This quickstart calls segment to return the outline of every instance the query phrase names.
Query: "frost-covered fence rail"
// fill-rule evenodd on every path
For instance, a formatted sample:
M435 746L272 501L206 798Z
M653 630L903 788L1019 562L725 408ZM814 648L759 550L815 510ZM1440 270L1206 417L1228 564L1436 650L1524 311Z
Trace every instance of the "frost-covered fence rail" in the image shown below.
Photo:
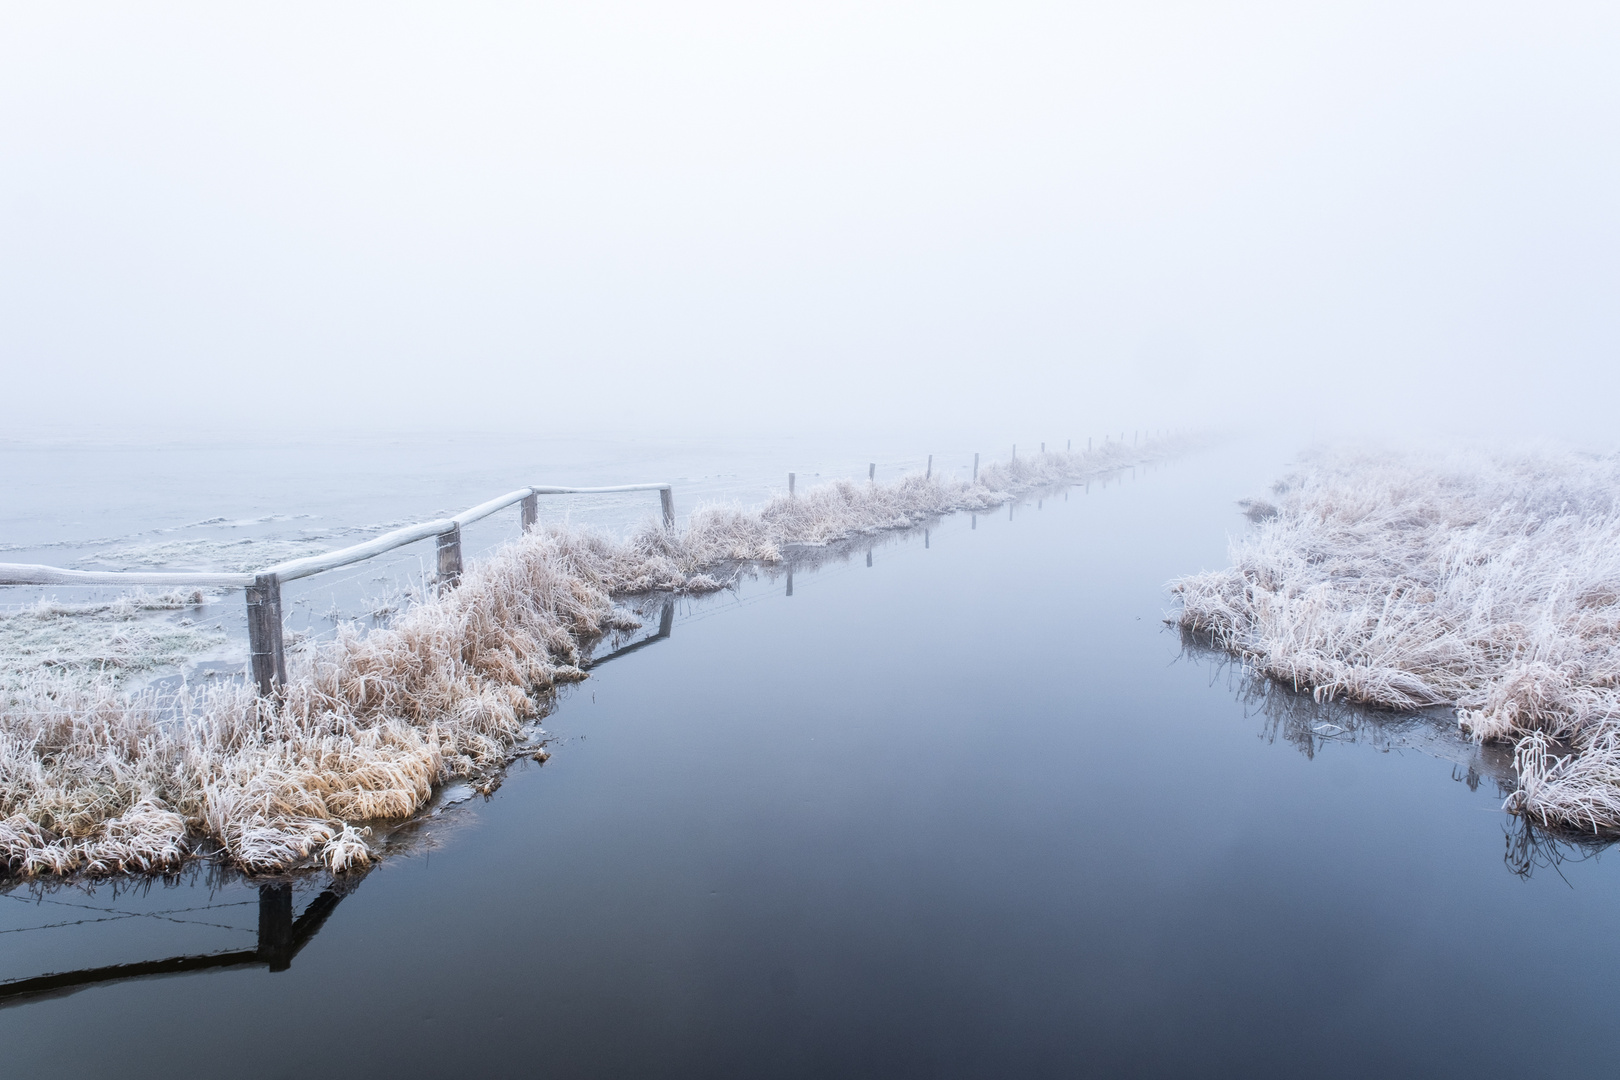
M539 495L604 494L658 490L665 529L674 527L673 489L667 482L590 487L535 486L518 489L473 507L455 516L404 527L360 544L317 555L286 561L253 573L115 571L80 571L41 565L0 563L0 586L47 585L164 585L180 587L240 587L246 590L251 675L261 694L269 695L286 682L280 585L355 563L433 536L437 541L437 569L440 582L454 584L462 574L461 528L516 504L521 504L521 526L525 531L537 522Z

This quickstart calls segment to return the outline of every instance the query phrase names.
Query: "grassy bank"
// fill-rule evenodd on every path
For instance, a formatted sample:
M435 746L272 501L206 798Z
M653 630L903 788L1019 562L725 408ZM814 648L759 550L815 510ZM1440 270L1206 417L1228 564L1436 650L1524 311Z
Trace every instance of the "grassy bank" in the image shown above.
M1324 700L1341 699L1404 710L1436 705L1452 706L1463 730L1479 740L1514 744L1518 786L1506 807L1546 824L1596 831L1620 829L1620 458L1551 453L1513 457L1345 454L1319 457L1277 484L1268 498L1247 504L1255 528L1232 543L1230 568L1175 581L1182 627L1208 636L1261 673Z
M1134 445L1109 443L1091 452L1040 454L986 467L974 483L911 475L893 483L836 482L751 509L715 505L698 510L682 532L648 524L625 540L569 528L536 529L467 570L458 587L408 606L382 629L340 628L336 638L291 655L288 685L277 700L261 699L239 681L168 693L123 691L113 676L48 666L10 671L0 685L0 859L14 874L107 874L171 870L189 858L211 856L256 873L319 863L338 871L367 864L374 856L367 824L408 818L451 778L489 778L521 751L528 728L560 685L580 680L586 651L602 634L636 624L619 598L658 591L697 593L720 589L743 564L780 562L793 545L824 545L866 533L913 526L955 511L989 509L1028 491L1165 458L1186 448L1178 439Z

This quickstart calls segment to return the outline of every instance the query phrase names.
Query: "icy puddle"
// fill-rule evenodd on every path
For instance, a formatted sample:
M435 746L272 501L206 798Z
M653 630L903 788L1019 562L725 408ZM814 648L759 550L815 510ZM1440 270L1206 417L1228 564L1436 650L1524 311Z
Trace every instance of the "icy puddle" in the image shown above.
M1616 860L1532 847L1498 809L1501 763L1427 723L1321 708L1258 688L1163 625L1168 578L1225 564L1226 534L1246 526L1235 505L1281 471L1284 457L1231 447L1102 485L877 543L794 573L751 580L734 595L676 605L667 634L602 666L546 719L551 760L519 763L491 796L453 789L398 853L362 878L255 884L201 870L175 881L0 895L0 979L33 979L0 1010L8 1073L33 1076L229 1075L236 1076L1134 1076L1611 1075L1620 1055ZM1557 1032L1525 1031L1525 1005L1556 1009Z

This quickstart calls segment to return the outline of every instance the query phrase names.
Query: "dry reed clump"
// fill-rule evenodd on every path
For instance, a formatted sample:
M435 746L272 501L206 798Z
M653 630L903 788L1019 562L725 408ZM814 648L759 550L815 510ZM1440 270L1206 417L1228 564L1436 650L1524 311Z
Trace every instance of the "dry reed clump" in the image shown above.
M1182 627L1204 633L1264 674L1325 699L1337 698L1400 709L1453 705L1463 730L1482 741L1515 740L1519 788L1508 797L1508 808L1548 824L1596 830L1620 826L1620 458L1565 454L1491 460L1434 459L1365 454L1323 457L1277 485L1272 502L1248 504L1255 529L1232 543L1232 567L1175 581Z
M623 542L599 533L563 528L535 529L466 572L458 586L408 607L383 629L340 628L335 639L289 656L289 682L273 701L236 682L170 691L121 692L112 675L88 682L38 668L0 685L0 862L17 875L172 871L191 856L213 852L248 872L277 872L317 862L335 871L365 866L373 857L367 825L415 814L447 780L489 775L509 761L550 689L583 678L584 647L609 631L638 625L612 598L657 590L704 592L722 587L714 574L744 561L778 562L787 544L826 544L858 533L907 526L953 510L995 506L1019 491L1165 456L1180 447L1161 440L1126 454L1121 446L1100 454L1056 455L984 471L978 484L910 476L892 484L833 483L752 511L729 507L702 507L682 533L648 525Z

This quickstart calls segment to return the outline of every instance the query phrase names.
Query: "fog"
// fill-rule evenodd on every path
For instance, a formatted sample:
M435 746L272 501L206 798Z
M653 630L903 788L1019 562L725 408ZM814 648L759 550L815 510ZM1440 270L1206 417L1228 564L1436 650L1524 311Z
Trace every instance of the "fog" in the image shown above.
M980 432L1016 438L1171 425L1410 429L1606 438L1616 378L1620 268L1620 12L1605 4L1358 3L1332 4L566 4L6 5L0 35L0 419L12 436L531 428L556 433Z

